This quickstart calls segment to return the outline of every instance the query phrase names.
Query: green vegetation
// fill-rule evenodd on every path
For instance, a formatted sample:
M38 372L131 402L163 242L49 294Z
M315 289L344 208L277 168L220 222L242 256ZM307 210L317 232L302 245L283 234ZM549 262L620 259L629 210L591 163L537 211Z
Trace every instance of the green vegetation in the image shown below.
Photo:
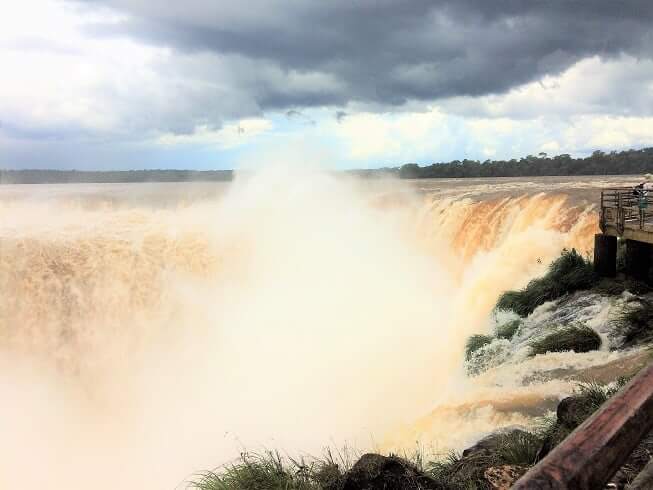
M624 281L620 281L610 278L601 278L595 285L592 290L597 293L612 296L616 296L621 294L627 289L626 285Z
M467 341L465 349L466 355L466 359L469 360L474 352L486 345L492 342L493 338L492 336L477 334L479 335L472 335Z
M653 341L653 301L646 299L642 299L635 302L625 304L621 312L614 321L617 331L622 335L624 346L630 346Z
M496 329L495 336L476 334L468 338L465 348L466 360L465 368L468 376L475 376L500 363L503 349L505 349L505 344L498 343L480 352L482 348L491 344L494 340L498 339L511 340L521 325L521 320L517 319L498 326Z
M549 352L560 352L573 351L577 353L588 352L600 348L601 342L600 337L592 328L582 325L571 326L560 329L540 339L536 340L531 343L532 351L533 355L542 354Z
M601 151L595 151L590 156L583 158L573 158L567 154L550 157L545 153L540 153L536 156L530 155L519 160L513 159L508 161L504 160L482 162L473 160L457 160L447 163L436 163L422 167L413 163L404 165L398 169L385 169L386 171L397 172L401 178L449 178L494 177L540 176L641 174L653 171L653 147L644 149L605 153Z
M551 301L578 290L590 288L596 282L596 277L591 262L583 257L574 249L569 250L565 249L557 259L551 263L545 276L532 280L522 291L509 291L502 294L497 303L496 309L511 310L521 316L527 316L538 306L546 302Z
M415 480L411 485L400 487L409 489L439 488L455 490L484 490L493 488L485 476L486 469L507 465L522 472L542 458L622 387L627 380L621 379L606 386L595 383L580 384L577 392L560 403L557 410L557 416L544 419L538 428L531 432L517 429L509 430L492 435L462 453L451 453L443 459L432 461L424 461L424 455L420 452L402 457L392 456L385 458L374 455L363 456L358 463L367 456L374 463L376 458L388 462L387 473L382 473L380 478L387 477L389 488L398 488L389 481L396 477L402 464L402 471L410 470ZM261 454L243 453L239 461L215 471L201 474L187 488L198 490L342 490L354 472L360 478L361 474L348 457L334 458L330 452L323 459L297 460L283 458L276 452L266 452ZM648 460L649 449L653 448L653 442L649 441L634 453L639 459L628 463L621 470L622 476L628 480L638 473ZM374 484L366 485L358 478L348 482L357 484L350 488L380 488L379 474L375 474ZM419 483L420 479L429 483L426 487Z
M499 435L493 443L491 449L476 451L469 455L464 455L453 452L442 460L433 462L428 465L428 472L435 480L443 484L445 488L453 490L484 489L492 488L484 477L484 473L488 468L505 465L528 466L533 465L542 443L540 437L536 434L518 430L514 430Z
M636 295L642 295L651 292L651 287L644 282L636 279L628 278L621 279L617 278L602 278L592 287L592 291L602 294L614 296L619 295L626 291Z
M608 385L601 385L595 382L581 383L576 394L561 401L558 407L557 417L544 418L536 432L543 442L544 452L548 452L561 442L577 427L594 413L604 403L615 394L627 383L628 379L620 377L616 382ZM541 458L546 454L540 454Z
M516 319L499 326L498 326L496 330L496 334L497 338L511 340L514 336L518 330L521 324L521 319Z
M537 434L527 432L517 431L503 435L497 447L496 453L498 458L501 462L500 464L507 464L525 466L533 465L536 459L539 450L541 446L541 441Z
M456 453L452 453L442 460L433 462L428 465L430 474L447 489L458 490L483 490L493 488L483 476L488 468L506 465L521 467L531 467L564 439L579 425L590 416L606 401L624 386L627 380L623 378L609 385L600 385L596 383L585 383L579 385L577 393L563 400L558 407L558 416L544 418L538 428L531 432L515 430L500 434L488 449L473 452L467 456ZM631 478L640 471L642 466L629 468ZM646 457L644 464L648 461Z
M214 472L212 471L201 474L189 484L189 488L199 490L306 490L335 489L339 488L343 473L340 466L328 452L323 460L313 459L309 462L302 460L285 459L277 452L269 451L261 454L255 453L242 453L238 462L226 466Z
M374 169L354 170L347 172L364 177L372 177L378 175L396 175L402 178L462 178L583 175L619 175L653 173L653 148L605 153L601 151L596 151L586 158L573 158L568 154L550 157L545 153L540 153L536 156L529 155L520 159L490 161L456 160L446 163L440 162L422 167L414 163L405 164L400 167ZM143 182L223 181L232 179L232 170L201 171L164 169L148 170L110 171L50 170L45 169L7 170L0 170L0 184L70 183Z

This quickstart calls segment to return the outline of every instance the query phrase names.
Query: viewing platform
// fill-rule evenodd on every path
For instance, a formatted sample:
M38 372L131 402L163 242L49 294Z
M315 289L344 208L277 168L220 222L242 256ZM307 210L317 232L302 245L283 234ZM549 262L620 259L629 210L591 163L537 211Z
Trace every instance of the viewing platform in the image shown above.
M594 265L596 272L603 276L612 277L616 275L618 239L625 241L625 247L624 258L626 275L649 282L653 279L651 267L653 263L653 190L649 191L631 188L613 188L602 190L601 195L599 227L602 233L595 235Z
M653 244L653 191L635 191L631 188L602 189L601 195L600 228L603 234Z

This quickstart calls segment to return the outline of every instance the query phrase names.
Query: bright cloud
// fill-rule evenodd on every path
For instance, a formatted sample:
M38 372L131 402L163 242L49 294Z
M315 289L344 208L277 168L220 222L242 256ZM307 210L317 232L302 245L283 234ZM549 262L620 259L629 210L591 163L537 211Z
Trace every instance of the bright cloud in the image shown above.
M155 58L163 55L164 50L147 46L124 39L89 39L83 35L83 26L100 18L108 22L121 18L108 11L89 11L51 0L24 0L4 9L0 25L0 61L3 68L0 89L0 116L5 130L19 137L42 136L59 138L62 134L77 137L90 133L125 132L130 118L141 118L137 111L148 110L146 105L126 111L120 95L129 94L131 100L135 100L150 87L157 87L155 76L149 67Z

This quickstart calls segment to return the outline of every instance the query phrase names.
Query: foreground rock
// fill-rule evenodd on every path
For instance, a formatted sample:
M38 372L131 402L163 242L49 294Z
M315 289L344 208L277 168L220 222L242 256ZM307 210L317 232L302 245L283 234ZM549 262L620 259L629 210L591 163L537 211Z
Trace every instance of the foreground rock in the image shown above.
M415 466L400 458L393 456L388 457L370 453L362 456L345 475L342 487L343 490L400 490L404 489L427 490L437 490L445 488L440 484L419 471Z
M515 465L503 465L501 466L488 468L484 473L484 477L494 490L509 490L515 482L522 476L525 474L528 469L527 467Z

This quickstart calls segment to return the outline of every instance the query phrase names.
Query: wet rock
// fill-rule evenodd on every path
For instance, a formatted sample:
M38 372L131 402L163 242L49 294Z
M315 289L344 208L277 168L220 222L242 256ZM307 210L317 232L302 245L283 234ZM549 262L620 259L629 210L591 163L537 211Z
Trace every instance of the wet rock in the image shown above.
M573 429L583 421L585 417L587 409L585 400L583 398L575 396L570 396L561 400L557 407L556 412L557 420L558 424L563 425L569 428Z
M413 465L403 459L393 456L386 457L378 454L369 453L362 456L344 476L342 490L433 490L439 490L445 488L434 480L421 472Z
M557 425L557 429L545 438L535 458L535 462L541 461L557 445L574 429L581 423L591 414L591 409L588 414L587 402L583 397L577 396L571 396L563 399L559 402L556 409Z
M491 467L485 470L484 477L489 483L492 489L501 490L508 490L519 478L525 474L528 468L523 466L513 465L501 465L503 466Z

